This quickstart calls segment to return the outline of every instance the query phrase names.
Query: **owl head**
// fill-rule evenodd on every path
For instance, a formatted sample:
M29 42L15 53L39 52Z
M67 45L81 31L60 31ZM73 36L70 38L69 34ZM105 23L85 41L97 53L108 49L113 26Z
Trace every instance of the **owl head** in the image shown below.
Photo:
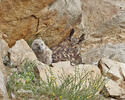
M45 46L46 46L43 40L41 39L35 39L32 44L31 46L33 50L33 51L42 52L45 50Z

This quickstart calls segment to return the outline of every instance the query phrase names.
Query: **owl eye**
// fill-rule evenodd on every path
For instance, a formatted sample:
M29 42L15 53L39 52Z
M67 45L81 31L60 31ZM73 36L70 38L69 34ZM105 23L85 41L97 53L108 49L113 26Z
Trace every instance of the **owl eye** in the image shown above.
M43 46L43 43L41 43L41 46Z
M35 44L37 46L40 44Z

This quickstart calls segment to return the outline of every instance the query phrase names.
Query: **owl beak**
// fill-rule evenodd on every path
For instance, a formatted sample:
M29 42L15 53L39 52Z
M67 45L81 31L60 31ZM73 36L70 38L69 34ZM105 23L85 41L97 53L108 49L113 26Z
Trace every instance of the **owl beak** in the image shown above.
M39 49L40 49L40 46L36 47Z
M41 51L44 49L40 46L38 46L38 49Z

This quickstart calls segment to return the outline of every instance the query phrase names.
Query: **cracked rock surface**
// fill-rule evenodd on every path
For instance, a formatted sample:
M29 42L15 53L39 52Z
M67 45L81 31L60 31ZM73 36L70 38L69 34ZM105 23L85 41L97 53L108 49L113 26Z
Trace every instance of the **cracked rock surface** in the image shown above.
M4 39L8 42L9 46L11 46L15 44L16 40L22 39L22 38L28 41L29 39L33 40L35 38L42 37L46 44L50 46L48 47L52 47L56 45L61 42L64 38L68 36L70 28L77 24L79 19L81 19L82 10L81 9L81 4L80 0L77 1L77 2L74 0L67 0L69 1L63 0L19 0L21 1L15 0L4 0L0 2L0 32L3 36ZM77 8L77 12L75 11Z

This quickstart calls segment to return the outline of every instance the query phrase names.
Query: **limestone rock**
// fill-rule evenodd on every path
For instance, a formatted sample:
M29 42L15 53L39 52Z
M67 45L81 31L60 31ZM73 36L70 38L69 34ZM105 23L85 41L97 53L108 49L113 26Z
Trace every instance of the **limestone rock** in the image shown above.
M61 16L69 16L69 20L71 20L67 23L71 24L73 21L74 19L74 21L77 20L78 16L79 16L83 13L81 13L82 11L82 7L81 9L82 4L80 0L74 1L76 0L57 0L50 8L50 10L55 10L56 9L59 13Z
M13 65L18 66L24 59L28 59L32 61L35 60L37 60L37 58L32 50L26 42L26 40L25 42L22 38L21 40L18 40L15 45L11 48L9 49L10 57L10 61Z
M16 40L18 40L25 37L25 36L30 37L27 35L33 35L37 30L38 19L33 16L45 7L53 2L55 0L45 0L31 1L33 0L25 1L21 1L15 0L17 1L11 0L4 0L0 2L0 7L1 5L0 12L1 17L0 24L1 22L0 29L0 30L2 33L7 35L6 40L9 44L10 45L14 44Z
M102 73L102 74L106 75L112 79L116 81L119 80L124 80L125 76L125 72L124 74L125 68L125 64L123 63L117 62L109 59L103 58L99 61L99 64L98 65Z
M46 75L47 73L50 78L53 76L51 76L49 71L51 68L51 70L53 73L54 77L55 77L58 84L59 86L61 83L59 77L62 75L74 75L75 73L76 68L78 68L80 74L81 72L83 76L84 75L89 72L91 73L90 77L94 79L98 77L96 76L101 76L101 73L98 67L97 66L89 65L81 65L83 64L79 65L75 65L75 66L70 65L70 62L68 61L63 61L65 62L61 61L63 62L53 63L52 66L54 66L50 68L48 65L48 67L46 66L47 67L42 67L38 66L40 67L38 68L40 73L40 77L45 81L47 81L47 79Z
M68 37L72 28L78 29L77 25L79 25L79 22L80 24L82 19L82 10L81 8L82 4L80 0L77 0L77 3L76 0L56 0L53 4L49 6L44 10L43 10L41 14L42 14L39 21L40 21L38 34L37 35L41 37L42 37L42 38L49 47L53 47L60 43L63 40ZM83 24L85 23L82 23L81 25L83 29L84 26L82 25ZM38 16L40 16L39 14ZM46 17L47 15L47 19Z
M1 70L0 73L0 100L9 100L7 91L6 86L6 85L3 73L2 72ZM1 67L1 63L0 65Z
M44 39L45 43L51 47L56 45L66 38L69 34L71 27L76 26L76 24L80 22L82 14L81 4L80 0L71 0L40 0L34 1L30 0L28 1L8 0L4 0L6 1L1 1L0 4L1 8L0 9L0 16L1 14L0 21L0 32L7 35L8 36L3 38L8 42L9 46L11 46L18 40L23 38L28 41L31 39L31 40L37 37L41 37Z
M94 62L94 63L98 62L99 59L103 57L110 57L114 56L115 54L115 59L117 59L117 57L119 61L124 62L124 56L120 56L124 53L124 50L122 48L121 43L125 44L124 43L125 37L124 33L125 33L125 12L124 10L125 6L125 1L123 0L118 1L114 0L98 0L94 1L90 0L83 0L83 8L84 14L86 17L85 32L83 33L87 34L87 35L86 39L82 45L81 56L82 54L83 59L83 63L86 62L90 63ZM120 50L117 49L120 47ZM117 52L118 50L119 54ZM119 47L117 46L120 45ZM89 57L86 56L91 56ZM116 51L115 49L116 47ZM110 43L112 44L109 44ZM113 52L113 55L112 54ZM109 53L109 56L108 55ZM93 56L94 55L96 56Z
M124 100L125 98L125 86L124 88L125 84L125 80L124 82L125 76L125 72L124 74L125 68L125 64L123 63L117 62L110 59L104 58L103 58L99 61L98 66L100 69L103 75L108 78L105 86L106 90L107 90L108 96L116 98L119 100L120 98L120 100Z
M85 19L85 29L88 34L91 34L94 30L105 22L109 21L112 17L118 14L121 10L119 6L118 5L114 5L112 2L112 0L100 0L102 1L98 0L93 0L95 1L91 0L82 0L82 5L83 3L82 8L84 13Z
M125 99L125 98L122 97L125 96L125 90L120 87L116 82L112 80L108 80L105 86L107 90L107 91L111 97L114 97L120 99L121 97L122 100Z
M8 50L9 48L7 43L2 39L0 39L0 54L3 60L4 58L8 53Z
M80 71L82 73L83 70L87 73L87 72L90 72L91 75L93 79L94 78L94 79L97 78L98 76L101 76L101 72L100 69L96 66L95 65L85 64L84 65L83 64L78 65L79 68L80 68ZM84 69L82 70L82 69ZM76 66L77 67L77 66Z
M2 59L2 56L5 54L3 53L4 51L0 52L0 100L10 100L8 99L8 93L7 93L7 89L6 89L6 78L7 78L6 69L5 69L5 66L3 65L3 59ZM0 49L2 49L2 48L1 48L2 46L0 46ZM4 44L1 43L1 45L4 45ZM2 55L1 53L3 53ZM5 50L6 51L6 49ZM6 46L6 45L5 45ZM4 49L3 49L4 50Z
M7 43L2 39L0 39L0 66L1 72L4 76L4 80L6 83L7 74L6 73L6 69L3 63L5 59L6 55L7 56L9 48Z
M53 73L55 78L57 78L57 80L56 80L58 85L60 85L61 84L59 80L59 77L57 77L62 75L60 74L64 74L64 73L68 75L73 74L74 70L74 67L69 64L69 62L60 62L52 64L54 66L51 68L49 66L43 67L39 66L38 68L40 73L40 77L45 81L47 81L46 72L48 76L49 74L50 79L52 77L49 71L51 69L51 70ZM63 63L65 66L62 65ZM60 65L61 63L61 66Z
M52 66L58 68L59 67L63 68L64 67L71 67L70 61L59 61L61 62L53 63L52 62Z
M88 62L87 63L93 64L91 63L97 63L101 58L105 57L113 60L118 61L125 63L125 50L124 52L125 48L125 43L114 43L116 44L112 43L108 43L106 44L101 44L100 46L96 46L90 49L88 49L88 51L81 52L82 62L84 63Z

